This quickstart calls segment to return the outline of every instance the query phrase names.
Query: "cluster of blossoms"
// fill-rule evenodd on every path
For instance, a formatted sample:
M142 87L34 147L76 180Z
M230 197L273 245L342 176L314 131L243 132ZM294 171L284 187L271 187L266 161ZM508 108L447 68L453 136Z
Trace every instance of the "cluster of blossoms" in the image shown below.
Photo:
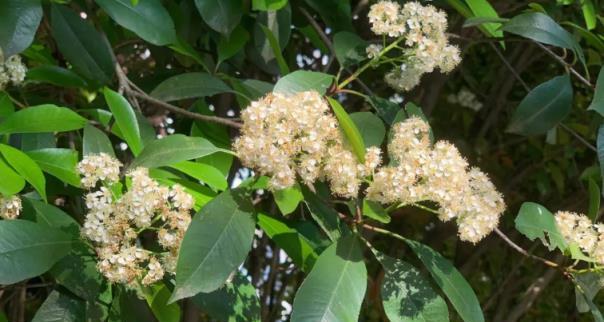
M368 16L372 31L376 34L396 38L407 47L402 48L402 57L404 57L404 63L394 69L385 76L386 82L393 88L400 91L408 91L417 85L424 73L431 73L436 67L446 73L454 69L461 61L459 49L455 46L449 44L446 34L447 22L445 13L430 5L424 6L416 2L406 2L401 9L399 3L388 1L381 1L371 6ZM382 49L379 45L372 45L367 50L367 55L374 60Z
M482 239L498 225L499 217L505 209L503 198L486 175L477 168L470 168L455 146L445 141L438 141L431 147L429 125L418 117L413 117L394 125L392 141L387 146L394 165L380 168L373 176L373 181L367 189L367 199L385 204L398 203L404 205L410 205L423 201L433 201L439 204L439 218L445 222L457 217L460 238L465 241L476 242Z
M0 63L0 90L4 89L10 82L14 85L19 85L25 78L27 71L26 66L22 62L20 56L15 55L8 58L4 63Z
M556 225L563 238L569 243L575 244L596 261L600 264L604 264L604 224L594 224L586 215L563 211L558 211L555 215Z
M15 219L19 216L22 209L22 205L21 200L18 196L14 195L15 196L5 197L0 196L0 218L10 220Z
M82 230L82 234L94 243L99 258L98 269L110 281L133 286L140 282L145 286L163 278L165 272L174 273L180 245L191 219L190 212L194 205L194 198L184 191L182 187L177 185L171 188L161 186L149 176L148 169L138 167L125 175L131 180L130 188L122 194L115 189L118 185L121 162L105 154L86 156L78 165L78 171L83 177L83 185L91 190L86 196L86 206L88 210ZM142 248L138 237L142 231L157 231L157 242L166 252L155 253Z
M260 174L270 176L269 186L273 190L279 190L293 186L298 175L305 184L311 184L317 180L328 180L333 193L342 197L356 197L362 180L365 176L370 175L381 162L380 148L369 148L364 164L359 163L355 155L344 146L344 141L339 129L337 120L331 113L328 105L319 93L310 91L289 95L274 93L254 102L242 112L243 125L240 136L234 143L234 148L244 165L257 170Z
M447 101L452 104L457 104L475 111L479 111L484 105L480 102L479 102L475 94L463 87L457 94L451 94L447 96Z

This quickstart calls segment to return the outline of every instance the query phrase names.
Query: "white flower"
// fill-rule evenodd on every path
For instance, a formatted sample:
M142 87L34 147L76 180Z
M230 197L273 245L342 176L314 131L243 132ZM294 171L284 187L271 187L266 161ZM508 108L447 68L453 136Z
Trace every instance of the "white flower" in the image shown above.
M379 58L380 51L384 48L380 45L374 44L370 44L366 49L366 53L368 58L372 59L376 59Z
M77 169L79 174L83 176L81 183L86 188L94 188L98 181L106 181L109 183L114 183L120 180L119 179L120 167L123 165L118 160L104 153L101 153L97 155L88 155L83 158L83 160L78 163Z
M27 71L27 67L21 62L21 57L17 55L9 56L4 63L0 63L0 90L4 89L9 82L15 85L19 85L24 81Z
M0 218L10 220L15 219L19 216L22 209L21 199L15 195L8 197L0 197Z

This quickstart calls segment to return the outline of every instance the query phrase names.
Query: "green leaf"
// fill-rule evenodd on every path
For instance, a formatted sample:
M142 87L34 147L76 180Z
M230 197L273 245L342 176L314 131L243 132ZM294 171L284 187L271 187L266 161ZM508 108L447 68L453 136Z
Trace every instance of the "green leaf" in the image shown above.
M395 119L398 112L401 111L401 107L396 103L390 101L386 99L374 96L370 96L372 97L368 97L367 102L373 106L377 113L388 125L392 125Z
M255 230L254 211L252 204L240 191L229 191L222 193L210 202L195 216L184 237L178 259L175 290L171 298L171 302L203 292L211 292L224 285L230 275L245 259L250 249Z
M115 157L115 155L111 142L105 133L92 125L89 124L85 126L83 133L83 155L85 156L95 154L105 153L111 156Z
M601 52L604 51L604 39L600 38L594 33L576 24L567 21L562 23L564 25L569 26L576 30L579 35L583 38L584 38L586 42L597 50Z
M80 180L79 176L75 171L78 160L78 154L75 150L55 148L48 148L46 149L35 150L26 152L27 155L38 164L43 171L55 177L64 182L76 187L80 187Z
M194 162L190 161L181 161L170 166L198 180L200 180L207 184L214 189L217 190L223 191L227 189L228 185L226 177L220 170L213 166L205 163L201 161Z
M85 303L80 300L55 290L51 292L44 302L40 307L31 322L77 322L85 320Z
M28 221L20 220L5 220L0 222L0 284L13 284L20 281L37 276L47 271L59 260L69 252L71 248L72 238L68 235L59 230L55 229Z
M87 82L71 70L52 65L44 65L30 69L27 73L27 79L29 80L52 84L57 86L75 88L85 88L88 86Z
M345 136L353 151L357 157L360 163L364 163L365 151L365 144L362 136L357 127L351 118L338 101L332 98L328 97L328 102L329 102L343 132Z
M22 176L26 181L32 185L44 200L47 200L46 191L46 181L43 173L38 164L22 151L8 145L0 144L0 152L10 166L14 168L18 174Z
M23 205L23 210L22 219L30 219L38 223L38 224L52 228L58 229L68 234L75 239L79 238L80 228L79 224L70 216L59 208L41 201L26 197L22 199Z
M228 37L222 35L217 45L218 59L218 63L222 62L234 56L239 52L240 52L245 45L249 41L250 36L246 29L242 26L238 25Z
M595 223L600 208L601 198L600 189L597 183L593 179L589 179L588 182L589 201L589 205L587 214L589 218L591 218Z
M70 253L55 264L49 272L59 284L63 286L76 295L89 302L95 301L99 295L103 286L105 279L98 270L96 265L97 257L94 251L82 242L77 242Z
M289 68L282 54L282 50L277 39L271 30L267 27L261 24L259 26L265 35L266 39L267 39L274 56L277 61L281 75L285 75L289 74Z
M305 91L317 91L319 94L324 95L333 82L334 78L332 75L316 72L299 70L291 73L279 79L276 84L273 91L278 93L287 94L293 94Z
M243 4L241 0L195 0L195 3L200 14L204 21L213 29L223 34L228 36L231 32L239 23L241 19L243 11Z
M565 240L558 230L556 224L553 214L544 207L538 204L530 202L523 203L515 220L515 225L516 229L531 240L538 238L551 250L557 248L561 251L564 251L567 247Z
M478 16L480 17L471 17L465 20L463 25L462 27L464 28L476 26L481 26L487 24L495 24L499 25L508 21L510 20L505 18L486 17L482 17Z
M221 80L211 75L204 73L195 72L193 73L187 73L171 77L161 83L151 92L151 96L164 101L172 101L190 98L194 98L210 96L221 93L231 92L231 89Z
M11 114L15 112L15 107L10 97L6 92L0 91L0 121Z
M350 113L350 118L356 126L361 136L366 147L372 147L370 146L380 147L385 137L386 129L384 124L379 117L374 114L370 112L356 112L351 114Z
M0 157L0 178L3 178L0 181L0 194L6 196L10 196L15 194L19 192L24 188L25 184L25 180L18 174Z
M600 70L596 84L595 92L591 103L587 109L595 111L602 116L604 116L604 64Z
M258 225L269 237L275 244L284 250L296 265L306 272L310 271L316 261L318 255L311 242L293 226L293 222L260 213L258 216Z
M430 273L436 283L447 297L460 316L465 321L484 322L484 318L477 297L469 284L463 276L450 262L437 252L427 246L406 238L405 242L415 253Z
M305 203L309 210L311 215L332 242L334 242L344 235L350 232L345 225L340 220L338 214L335 210L322 200L316 194L312 192L306 187L302 186L301 188L304 198Z
M45 104L26 108L18 111L7 117L4 121L0 123L0 134L25 133L60 132L75 130L82 128L86 124L87 120L70 109L50 104Z
M198 158L218 152L233 153L228 150L222 149L215 146L205 138L197 137L190 137L180 134L175 134L149 143L132 163L130 168L141 167L151 168L172 165L179 162Z
M368 58L367 57L365 50L368 45L367 42L354 33L345 31L337 32L333 39L333 46L335 51L335 55L337 59L343 67L352 66Z
M180 322L181 312L180 307L177 303L167 304L171 294L170 290L162 283L160 284L155 284L150 287L150 293L145 295L148 304L156 319L160 322Z
M572 107L573 91L569 75L564 75L552 78L548 81L537 86L522 100L513 115L509 125L506 131L527 136L543 134L554 127L566 117L570 112Z
M54 133L30 133L20 134L21 140L21 146L16 146L25 152L29 151L48 148L56 148L56 138Z
M280 9L285 6L288 2L288 0L252 0L252 9L254 10L269 11L276 11Z
M135 112L126 99L118 93L107 88L104 88L103 93L106 101L115 119L115 122L119 128L122 135L135 156L141 152L143 144L142 143L140 130Z
M327 25L337 31L347 30L348 31L353 31L350 1L332 0L305 0L306 3L314 10L318 12Z
M111 48L105 37L100 34L92 25L85 21L75 12L64 6L53 4L51 7L51 25L52 33L59 49L67 61L73 65L75 71L85 78L90 85L98 87L111 81L114 73L114 60Z
M247 278L240 273L236 273L232 282L227 282L224 287L210 293L200 293L193 297L193 303L199 307L203 312L207 312L214 320L231 322L239 321L260 322L260 302L256 290Z
M577 300L577 308L579 312L585 312L589 311L592 313L595 322L604 322L604 317L593 301L593 299L602 286L601 276L594 274L588 277L587 274L573 274L573 281L575 284L575 292Z
M297 291L294 300L291 321L296 322L306 321L310 322L323 321L335 322L346 321L358 321L360 311L367 285L367 274L362 251L356 236L350 235L340 239L327 248L318 258L313 268Z
M585 62L584 54L580 46L575 40L572 35L565 30L550 17L544 13L538 12L526 13L514 17L508 22L503 25L503 31L518 35L539 42L572 50L581 62Z
M111 16L112 19L125 28L132 31L140 37L152 44L159 46L170 44L176 42L176 34L173 21L167 10L163 6L160 0L146 0L136 5L131 4L130 0L95 0L98 5Z
M376 256L384 268L385 273L383 282L381 288L381 296L383 303L384 310L390 321L395 322L449 321L449 314L447 305L444 299L433 290L430 284L415 267L406 262L386 256L374 250Z
M597 134L596 146L597 148L598 161L600 169L600 174L602 181L603 185L604 183L604 124L599 127Z
M32 43L43 14L43 12L40 0L5 0L0 2L0 10L2 17L0 20L0 52L5 59L13 55L18 54L27 48ZM0 58L0 62L4 60Z
M362 214L365 216L385 224L389 223L391 220L391 218L385 210L379 203L363 199Z
M487 0L466 0L467 5L473 13L475 17L499 18L497 13ZM503 37L503 32L500 28L500 23L487 23L483 25L490 35L494 37L499 38Z
M291 213L296 209L298 205L304 198L300 189L300 186L296 183L295 185L289 188L281 190L274 191L273 195L276 203L279 209L283 215L287 215Z
M581 7L587 29L590 30L594 29L596 27L597 21L596 16L597 18L597 12L594 5L592 0L581 0Z

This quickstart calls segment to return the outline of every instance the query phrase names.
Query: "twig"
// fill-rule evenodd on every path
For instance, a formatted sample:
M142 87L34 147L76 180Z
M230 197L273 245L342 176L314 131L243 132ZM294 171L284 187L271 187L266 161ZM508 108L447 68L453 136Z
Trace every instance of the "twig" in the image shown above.
M538 42L534 43L539 47L556 60L566 68L575 76L582 82L586 85L591 88L594 88L594 86L590 81L586 79L561 57L559 56L544 45Z
M132 96L129 80L127 76L124 72L120 64L116 62L115 68L118 81L118 91L121 95L125 91L129 98L131 103L136 108L138 112L142 114L142 112L139 104L135 97Z
M521 247L519 246L510 239L502 232L497 228L495 228L495 230L496 234L500 236L505 242L518 252L527 257L535 259L542 262L543 263L548 266L556 268L561 268L559 264L556 263L538 256L531 254Z
M489 44L493 49L504 64L511 72L521 84L527 92L530 92L530 88L523 80L517 72L504 56L494 43L490 42Z
M562 123L559 123L560 127L567 131L568 132L582 143L591 150L597 153L598 152L595 146L590 143L578 134L573 130Z

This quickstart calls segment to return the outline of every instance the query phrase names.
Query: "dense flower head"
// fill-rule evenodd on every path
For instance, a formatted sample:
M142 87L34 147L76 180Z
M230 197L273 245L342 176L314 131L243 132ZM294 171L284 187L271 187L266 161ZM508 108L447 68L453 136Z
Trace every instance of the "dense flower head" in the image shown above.
M337 119L331 114L329 106L318 92L308 91L290 95L274 93L254 102L242 112L243 125L240 136L234 141L234 148L244 165L270 177L269 186L272 190L279 190L293 186L298 176L305 184L311 184L318 180L324 179L330 183L333 193L343 197L356 197L362 177L372 170L359 163L355 155L344 145ZM380 162L376 152L372 150L369 160L369 166L375 168Z
M27 67L21 62L21 57L17 55L13 55L8 58L2 63L0 63L0 90L4 89L10 82L14 85L18 85L24 81L27 71Z
M8 196L9 197L0 196L0 218L8 220L16 219L20 214L22 209L22 205L21 200L18 195Z
M497 226L500 215L505 209L503 198L486 175L477 168L468 169L468 163L461 155L455 146L445 141L438 141L431 147L430 142L429 125L418 117L413 117L394 125L392 138L388 148L394 165L380 168L375 174L367 190L367 199L387 204L394 203L409 205L424 201L434 201L440 205L439 218L445 222L456 217L459 227L459 233L462 240L477 242L489 233Z
M96 183L99 179L102 183L98 189L91 190L85 197L85 203L88 210L81 233L95 245L99 259L97 267L109 281L133 286L139 283L146 285L151 284L163 278L165 272L174 273L177 258L181 242L191 221L190 212L194 205L194 198L180 186L176 185L171 188L162 186L150 177L147 168L137 168L127 173L126 177L130 179L129 189L122 194L114 190L119 179L120 162L107 155L91 155L85 157L78 165L81 174L86 178L90 178L87 187L92 188L96 187ZM139 241L139 234L147 230L157 231L157 242L163 248L163 252L152 252L143 248ZM109 164L112 168L107 175L97 167L107 167Z
M400 39L401 44L405 46L402 50L402 56L405 57L405 62L385 75L385 80L390 86L399 91L408 91L417 85L421 78L422 74L432 72L436 67L446 73L452 71L461 61L459 50L456 46L450 45L446 35L447 23L446 14L430 5L424 6L417 2L406 2L402 8L397 3L389 1L381 1L371 6L368 16L372 31L378 35L383 35ZM376 54L374 48L367 48L368 55L373 59Z
M604 224L594 224L586 215L565 211L558 211L555 215L556 225L558 230L567 243L574 244L600 264L604 264Z

